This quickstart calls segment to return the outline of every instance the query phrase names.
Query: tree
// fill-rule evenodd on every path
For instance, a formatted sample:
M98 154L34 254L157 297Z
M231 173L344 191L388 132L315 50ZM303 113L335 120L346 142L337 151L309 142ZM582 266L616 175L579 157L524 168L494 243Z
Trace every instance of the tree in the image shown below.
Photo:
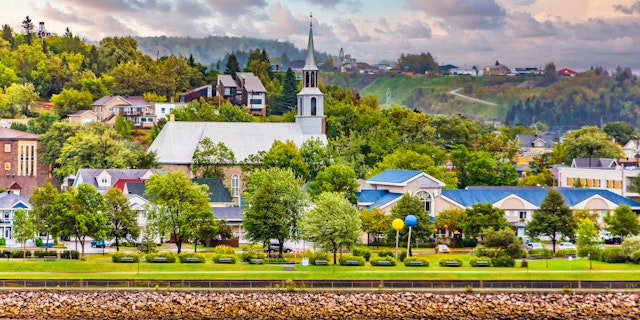
M455 209L449 209L441 211L435 218L435 228L439 230L443 230L442 229L453 232L456 245L458 245L458 240L462 234L465 225L464 220L465 215L464 210L457 208Z
M311 196L317 197L324 192L337 192L353 203L357 200L355 193L359 190L359 185L357 181L355 172L352 167L345 164L333 164L319 172L315 180L311 181L309 184Z
M35 188L32 196L29 200L31 206L30 215L32 218L34 224L34 228L37 232L46 234L46 244L50 243L49 242L50 229L54 221L55 217L54 206L58 193L57 189L50 183L46 183L44 186ZM45 246L45 251L48 251L48 246Z
M73 236L81 245L81 253L83 260L86 236L94 239L104 239L108 228L107 221L104 215L104 201L102 195L93 187L87 184L81 184L77 188L73 188L68 192L64 192L58 195L55 201L54 206L55 222L52 227L53 233L60 236Z
M86 110L91 109L91 105L93 102L93 98L92 94L88 91L79 91L75 89L71 88L72 89L64 89L58 94L53 94L50 100L54 105L54 108L59 116L62 117L75 112L78 110Z
M330 72L334 71L334 62L333 58L329 55L328 55L324 62L322 70L326 72Z
M272 145L268 152L266 152L262 158L262 165L266 168L290 168L295 173L296 177L306 180L309 174L307 163L305 163L302 155L293 141L289 140L285 142L277 140Z
M28 215L26 211L22 209L17 209L14 213L13 235L15 239L23 245L23 259L26 259L26 241L33 238L35 234L34 229L33 221Z
M214 215L211 209L204 209L196 214L194 218L190 222L190 227L193 231L193 236L194 252L197 252L197 247L199 240L207 241L205 240L215 237L218 232L218 226Z
M147 69L143 65L133 62L127 62L125 63L121 63L111 70L111 76L113 76L115 87L112 93L127 96L132 96L141 95L145 92L151 91L154 89L152 76Z
M509 225L504 215L504 210L495 207L490 203L476 203L470 208L465 209L464 216L464 235L471 237L476 237L480 236L484 240L484 231L490 228L494 230L499 230L503 229Z
M221 239L229 239L233 237L234 235L233 230L228 221L226 220L218 220L217 223L218 228L217 229L217 236Z
M425 205L418 197L405 193L391 210L390 221L397 219L405 220L406 216L413 215L417 218L417 222L416 226L412 227L412 239L417 240L430 238L433 233L433 225L431 222L429 214L425 209ZM403 228L399 233L399 239L402 241L408 241L408 228ZM395 239L396 233L389 224L387 227L387 239ZM410 246L409 256L413 255L412 254Z
M412 150L407 150L403 148L398 148L392 153L384 156L383 160L376 164L376 167L369 172L367 176L372 176L387 169L394 169L415 170L422 171L445 183L446 187L453 188L458 185L458 179L455 173L448 170L443 166L437 166L431 155L422 153Z
M546 64L544 69L543 78L543 83L545 83L545 85L549 85L554 83L558 81L559 79L555 65L553 62L549 62L551 63Z
M110 227L106 234L108 239L115 239L116 250L119 251L120 241L126 239L136 239L139 237L140 231L137 220L137 214L129 205L127 197L123 194L121 190L117 188L110 188L104 196L105 206L105 215L107 222Z
M203 178L218 178L223 180L225 179L224 166L237 163L233 151L226 146L223 142L218 142L216 145L210 138L206 137L200 141L192 156L193 162L191 166L191 171L195 176Z
M621 121L611 122L607 123L602 127L602 131L614 139L615 143L619 144L624 145L629 141L636 138L635 128L629 124Z
M361 224L362 229L367 235L367 246L370 242L370 237L373 235L377 246L379 243L379 235L383 234L388 230L390 223L388 218L378 207L371 209L364 208L360 211L359 215L362 225Z
M517 257L520 250L521 244L521 240L516 236L514 231L510 227L506 226L501 229L497 230L490 228L485 228L482 232L484 236L484 246L495 248L495 257L499 257L503 251L509 254L513 258Z
M208 187L205 185L198 185L186 177L184 173L177 171L164 174L154 174L146 184L146 188L145 195L149 197L150 209L148 218L150 223L160 235L165 230L171 233L172 238L175 242L179 253L181 252L182 245L184 241L188 241L193 235L192 223L204 210L210 210L208 202Z
M593 258L593 254L600 250L595 246L599 243L598 234L598 230L596 226L592 220L588 218L578 219L577 226L577 232L578 236L576 242L578 249L577 255L581 257L589 256L590 264Z
M334 163L334 158L331 149L318 138L312 138L303 142L300 148L300 154L302 155L304 162L308 165L309 175L309 180L313 180L319 172Z
M13 30L8 24L4 24L2 27L2 39L3 39L10 43L11 48L15 48L15 39L13 35Z
M33 33L34 27L33 23L29 16L26 16L25 20L22 21L22 27L24 35L24 39L26 44L31 44L33 39L34 31Z
M131 140L134 127L134 126L133 122L126 120L122 114L118 114L116 117L116 120L114 124L114 129L119 133L123 140L124 139Z
M52 125L60 120L60 118L58 115L48 112L44 111L40 112L38 118L33 118L28 120L27 132L32 133L39 134L43 134L47 132Z
M51 171L60 166L56 161L59 157L63 146L68 139L74 136L81 127L80 125L66 122L56 122L51 127L44 135L40 136L38 147L39 160L44 164L49 165Z
M556 242L561 235L566 236L571 236L575 233L576 225L576 221L570 208L566 205L563 196L555 189L549 189L538 210L533 213L532 220L526 224L526 228L528 235L532 238L536 238L541 235L545 235L551 238L553 246L554 253Z
M567 165L575 158L618 158L622 157L622 151L616 144L610 141L605 133L600 131L596 126L585 126L580 129L567 132L564 136L563 143L566 151L566 155L564 160Z
M5 91L5 95L7 100L7 104L2 113L3 117L18 117L22 115L30 115L30 108L38 98L38 94L35 90L34 84L30 83L22 84L12 83Z
M255 170L248 178L247 187L244 192L245 214L243 222L243 227L249 240L262 243L267 245L271 239L277 239L280 245L279 254L282 255L282 243L288 239L299 239L298 224L307 201L306 194L302 188L304 181L296 177L291 169L269 168Z
M235 54L231 53L228 58L225 68L224 74L228 74L232 76L235 81L236 78L236 73L240 71L240 67L237 58Z
M356 209L348 200L342 197L339 193L326 192L321 194L315 202L314 207L304 215L300 224L302 233L304 238L313 242L315 246L324 250L333 252L334 265L337 263L337 251L341 248L353 245L361 233L361 223Z
M640 226L639 222L638 217L631 209L628 205L621 205L616 208L613 215L609 214L604 216L604 220L607 225L606 230L613 235L618 235L624 239L625 237L630 236L634 236L640 234Z
M291 68L288 68L285 75L283 82L282 90L277 104L274 108L273 113L276 114L283 114L291 110L295 110L296 106L298 87L295 75Z

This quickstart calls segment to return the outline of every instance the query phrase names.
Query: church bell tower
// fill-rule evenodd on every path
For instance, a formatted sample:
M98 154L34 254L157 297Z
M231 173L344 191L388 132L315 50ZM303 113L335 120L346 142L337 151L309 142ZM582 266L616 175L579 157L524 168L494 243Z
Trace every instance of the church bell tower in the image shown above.
M302 73L302 80L303 82L302 89L297 95L297 114L294 121L301 127L303 134L310 135L315 135L325 134L326 128L324 112L323 94L318 87L318 74L319 70L316 63L314 52L312 25L313 20L311 15L310 17L311 21L310 26L306 60Z

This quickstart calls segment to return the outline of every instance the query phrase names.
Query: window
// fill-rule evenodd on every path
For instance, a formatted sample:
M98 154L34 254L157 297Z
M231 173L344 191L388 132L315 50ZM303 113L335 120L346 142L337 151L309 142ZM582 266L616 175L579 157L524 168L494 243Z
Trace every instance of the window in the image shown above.
M519 214L519 218L524 220L525 219L527 218L527 212L525 211L520 211Z
M113 106L112 108L109 108L109 112L113 112L114 110Z
M6 171L11 170L11 163L9 162L5 162L4 166Z
M311 114L312 116L316 116L317 114L317 110L316 103L317 105L316 99L314 96L311 100Z
M250 99L250 104L253 104L251 105L255 104L259 105L262 104L262 99Z
M4 210L4 219L9 219L10 217L10 211L6 210L5 212Z
M432 199L430 194L429 193L429 192L422 190L424 191L419 191L415 194L416 198L417 196L423 204L423 208L425 212L431 212L431 203Z
M146 118L142 118L142 122L146 122Z
M161 113L165 113L165 108L161 108Z
M4 151L7 152L11 152L11 144L4 144Z
M238 197L239 195L239 177L238 175L234 175L232 178L232 183L231 189L232 197Z
M101 180L101 184L107 184L107 178L102 178Z

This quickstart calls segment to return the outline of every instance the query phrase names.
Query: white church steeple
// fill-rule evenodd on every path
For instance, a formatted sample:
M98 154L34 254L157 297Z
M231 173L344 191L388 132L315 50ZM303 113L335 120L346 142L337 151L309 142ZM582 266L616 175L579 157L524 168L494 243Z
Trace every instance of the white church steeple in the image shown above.
M314 54L314 49L312 25L313 19L310 14L310 26L306 60L302 73L304 74L302 78L303 84L302 89L297 96L297 105L298 111L295 120L302 129L303 134L325 134L325 121L323 99L323 95L318 86L318 74L319 70L317 66Z

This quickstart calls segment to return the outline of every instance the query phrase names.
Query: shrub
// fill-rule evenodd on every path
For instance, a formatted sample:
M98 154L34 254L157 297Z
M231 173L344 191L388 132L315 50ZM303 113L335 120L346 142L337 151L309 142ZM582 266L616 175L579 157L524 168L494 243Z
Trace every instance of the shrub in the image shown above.
M525 249L518 247L516 248L510 248L508 251L509 255L515 259L522 259L527 257L527 252Z
M621 248L606 248L603 252L601 259L603 262L614 263L625 263L626 261L626 256L623 255L622 250Z
M460 258L444 258L446 259L441 259L439 262L440 266L444 267L448 266L446 264L447 261L457 261L458 263L458 267L462 267L463 265L463 260Z
M227 245L219 245L214 248L214 253L216 254L231 255L235 255L236 253L235 249Z
M133 262L135 263L139 262L139 255L136 253L130 253L126 254L121 252L116 252L112 254L112 262L120 263L122 258L125 257L129 257L133 258Z
M436 243L435 241L431 241L429 242L424 243L420 246L422 247L427 248L435 248L437 244Z
M0 238L0 246L6 246L6 240L3 236L3 238Z
M213 262L218 263L220 258L231 258L233 264L236 264L237 262L237 258L235 254L217 254L217 253L213 255Z
M150 253L145 255L147 264L148 263L157 263L159 262L154 262L154 258L158 257L162 257L166 258L166 263L175 263L176 261L176 256L174 253L170 252L159 252L157 253Z
M23 250L12 250L11 253L11 257L14 258L23 258L25 253ZM32 254L33 253L29 250L26 250L26 257L30 257Z
M553 251L550 249L544 248L540 248L542 249L535 249L529 250L528 254L530 255L534 254L538 254L542 256L542 258L548 259L553 257Z
M622 254L626 256L630 256L633 252L640 250L640 239L629 238L625 238L621 245L622 253Z
M315 261L318 260L327 260L328 262L328 255L326 252L316 251L307 250L303 255L303 257L309 258L309 265L315 265Z
M342 265L347 265L346 262L346 261L351 260L357 260L359 266L364 266L365 262L365 261L364 257L362 257L351 255L343 255L343 256L339 258L339 264Z
M476 267L476 262L479 261L485 261L489 263L489 266L493 265L492 264L491 258L487 257L473 257L475 258L471 258L469 262L472 267Z
M576 249L559 249L561 250L557 250L554 255L556 257L565 257L565 255L574 254L572 255L577 255Z
M373 266L377 266L379 261L389 261L391 264L391 266L396 266L396 260L392 257L387 256L385 257L374 257L370 260L370 264Z
M263 259L267 256L262 252L258 252L253 250L244 250L240 255L240 261L249 262L253 259Z
M522 260L521 263L521 268L527 268L528 266L528 261L526 260Z
M60 258L63 259L71 259L75 260L79 259L80 255L80 254L78 251L74 250L65 250L60 254Z
M630 261L631 261L637 264L640 263L640 250L639 250L632 252L630 256Z
M203 254L193 253L194 252L184 253L185 252L178 254L178 257L181 263L187 263L187 258L197 258L199 263L204 263L206 260L204 255Z
M366 261L369 261L371 256L371 250L368 248L359 247L355 247L352 252L353 255L355 256L359 256L364 257Z
M296 283L292 280L290 279L286 279L285 282L285 287L287 291L295 291L296 287Z
M429 262L428 260L424 258L414 257L409 257L405 258L403 262L404 262L405 266L409 266L411 265L411 261L421 261L424 267L425 266L429 266Z
M492 259L492 263L494 267L514 267L515 265L515 261L511 256L507 255L501 255L496 258Z
M378 252L378 256L381 257L387 257L385 256L395 257L395 253L389 249L386 250Z
M36 238L35 241L35 246L38 247L42 247L42 244L43 242L41 238Z
M267 258L263 261L267 264L277 264L288 263L288 260L285 258L281 258L275 257L273 258Z
M478 242L476 238L463 238L461 243L463 247L476 247Z
M474 256L479 257L490 257L490 258L494 256L494 252L488 248L483 245L477 245L472 251Z
M57 257L57 255L58 255L56 251L50 251L38 250L34 250L33 255L36 257L42 258L46 256L53 256Z
M404 261L404 260L407 256L407 251L403 249L404 250L401 250L398 254L398 258L400 262Z

